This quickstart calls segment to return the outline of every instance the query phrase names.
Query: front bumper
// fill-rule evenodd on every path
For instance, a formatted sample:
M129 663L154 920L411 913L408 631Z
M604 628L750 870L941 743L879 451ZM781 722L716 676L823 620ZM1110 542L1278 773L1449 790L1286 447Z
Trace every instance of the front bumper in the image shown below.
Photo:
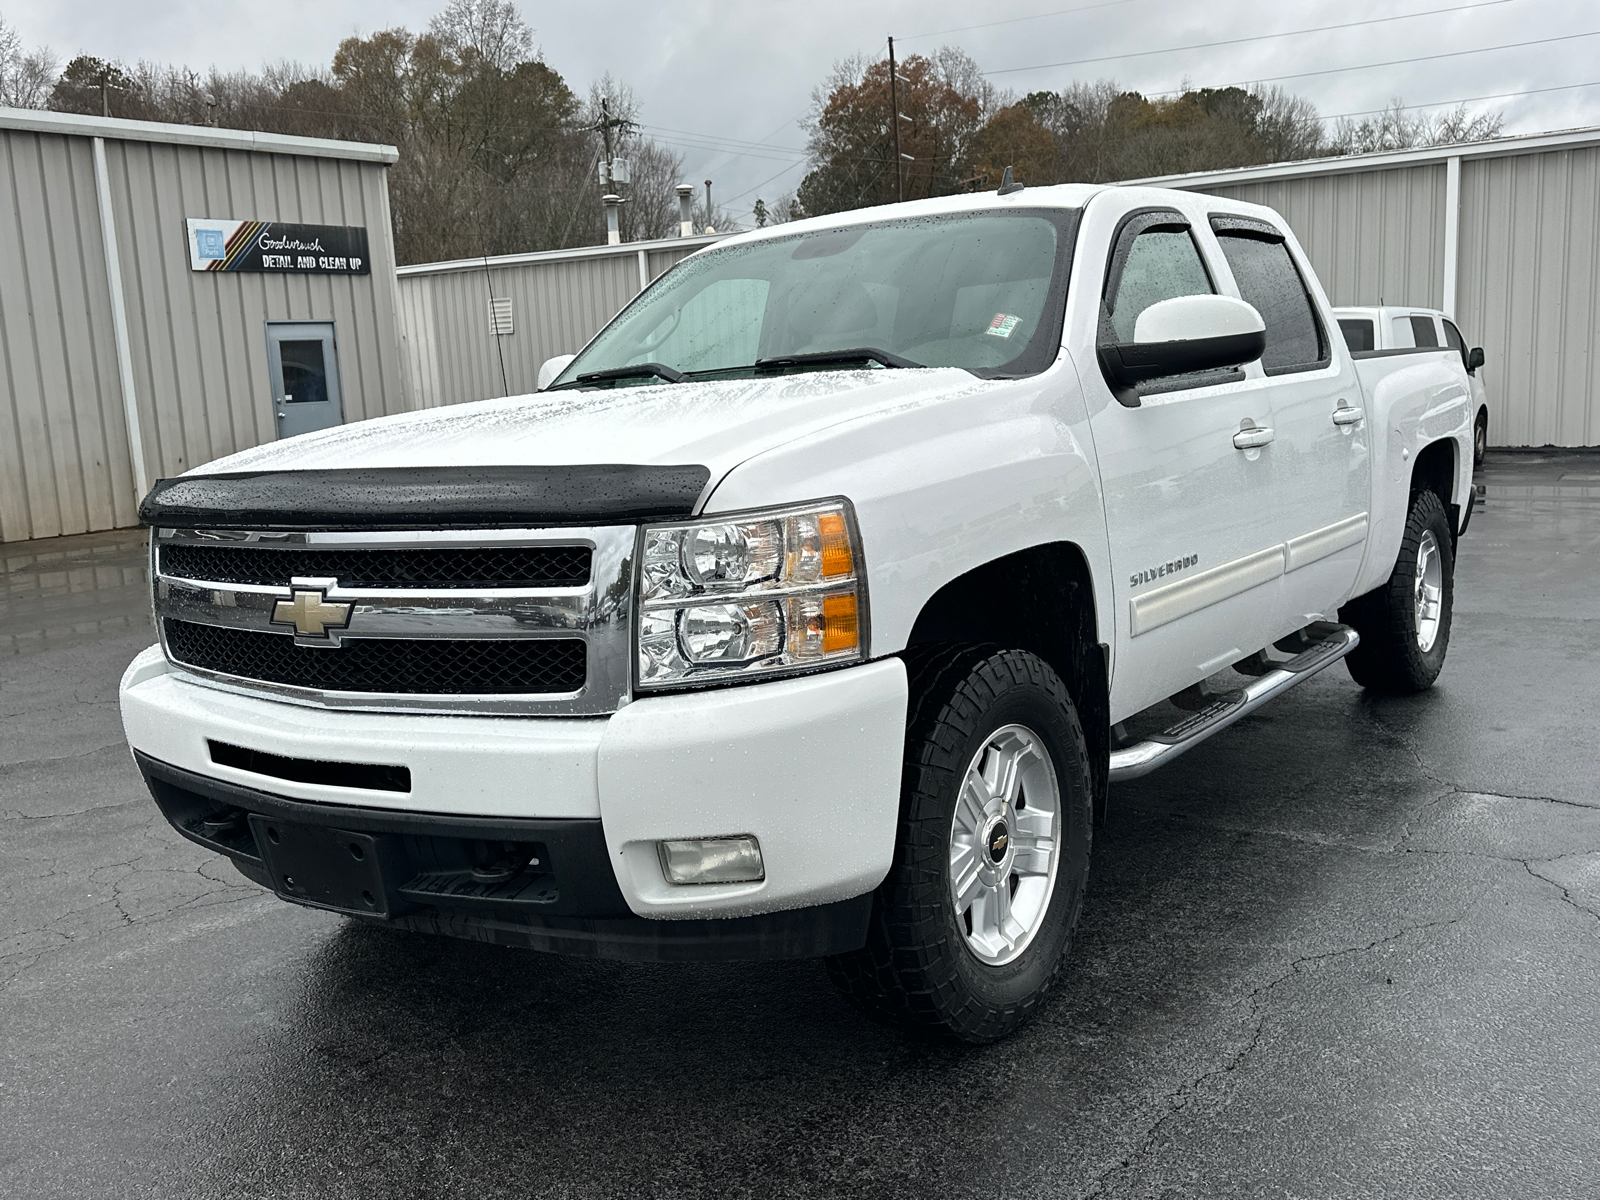
M224 782L162 763L136 751L134 757L159 807L176 830L197 844L228 856L244 875L292 902L342 911L366 920L414 930L567 954L637 961L713 961L818 957L859 948L864 942L872 895L787 911L721 919L648 920L632 914L617 887L599 820L583 819L462 818L307 803ZM339 854L352 845L364 853L341 874L349 896L336 896L303 875L266 841L292 829L303 839L320 838ZM528 863L504 880L480 880L471 869L489 847Z
M170 785L203 796L233 787L263 798L235 806L250 812L332 813L344 829L415 816L457 821L541 822L586 828L595 853L580 855L583 885L561 883L562 894L587 897L576 911L550 914L576 920L640 917L676 923L765 916L864 898L882 880L891 862L897 821L906 700L905 668L897 658L802 678L637 700L607 718L484 717L338 712L208 688L171 669L155 646L135 659L122 680L121 701L127 739L150 777L176 772ZM762 849L767 877L757 884L668 885L655 854L660 839L754 834ZM404 768L410 778L387 773L382 787L350 786L352 776L285 769L280 760L311 766L332 763ZM220 763L212 743L242 748L256 757L230 754ZM448 926L453 908L441 899L438 919Z

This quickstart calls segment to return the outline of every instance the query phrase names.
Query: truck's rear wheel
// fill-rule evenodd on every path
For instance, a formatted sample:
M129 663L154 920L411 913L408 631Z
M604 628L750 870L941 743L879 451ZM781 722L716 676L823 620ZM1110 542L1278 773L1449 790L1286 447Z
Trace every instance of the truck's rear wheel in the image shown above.
M1485 460L1488 442L1488 416L1486 410L1479 410L1474 425L1474 441L1473 445L1474 467L1481 467Z
M947 648L913 660L901 816L894 865L875 897L867 947L830 960L830 974L845 993L868 1012L971 1042L990 1042L1012 1031L1032 1014L1056 977L1080 909L1089 861L1093 795L1084 735L1064 684L1047 664L1029 653L1007 650Z
M1387 584L1343 606L1339 618L1359 632L1361 644L1344 659L1354 680L1369 690L1400 695L1430 688L1442 669L1448 646L1453 606L1453 547L1450 524L1442 503L1433 492L1424 491L1414 494L1398 558Z

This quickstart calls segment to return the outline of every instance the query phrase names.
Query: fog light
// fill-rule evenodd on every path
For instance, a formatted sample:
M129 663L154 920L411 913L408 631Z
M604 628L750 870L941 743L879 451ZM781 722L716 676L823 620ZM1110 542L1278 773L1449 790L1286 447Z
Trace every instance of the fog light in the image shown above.
M685 840L665 840L658 843L659 854L664 874L668 881L677 884L702 884L758 882L764 880L764 866L758 841L754 836L743 836Z

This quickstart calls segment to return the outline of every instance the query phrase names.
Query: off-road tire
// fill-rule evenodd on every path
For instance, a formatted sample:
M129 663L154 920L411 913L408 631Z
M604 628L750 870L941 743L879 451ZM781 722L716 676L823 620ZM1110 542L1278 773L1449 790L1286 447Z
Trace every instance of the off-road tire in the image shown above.
M1365 689L1384 694L1410 694L1430 688L1440 674L1448 648L1453 602L1453 541L1448 515L1436 494L1430 491L1414 492L1396 565L1385 585L1346 604L1340 611L1340 620L1358 631L1361 644L1344 659L1352 678ZM1432 646L1424 652L1419 644L1414 594L1419 548L1426 531L1431 531L1441 556L1442 592L1438 631Z
M1476 418L1474 425L1473 460L1474 468L1479 468L1483 465L1486 455L1488 435L1488 416L1486 412L1480 411Z
M948 646L908 655L910 693L899 827L892 868L875 895L866 947L828 960L831 979L855 1004L874 1018L908 1025L921 1032L978 1044L993 1041L1012 1032L1035 1012L1057 976L1082 906L1092 835L1093 790L1085 738L1067 689L1053 669L1033 654L994 647ZM1035 936L1018 958L1001 966L987 966L968 947L955 910L949 878L949 844L957 794L973 756L995 730L1019 723L1037 735L1050 755L1060 793L1059 858L1054 888Z

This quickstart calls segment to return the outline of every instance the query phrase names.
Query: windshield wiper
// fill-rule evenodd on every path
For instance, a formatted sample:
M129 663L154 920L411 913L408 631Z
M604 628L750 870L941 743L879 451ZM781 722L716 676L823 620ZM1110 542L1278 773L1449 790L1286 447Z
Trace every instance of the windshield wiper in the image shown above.
M621 380L656 377L675 384L685 379L684 373L664 364L655 362L648 362L620 367L584 373L577 376L572 382L580 385ZM562 387L571 386L563 383Z
M778 370L790 367L821 366L874 362L888 368L920 368L921 364L876 347L858 347L846 349L776 356L757 360L753 365L758 371Z

